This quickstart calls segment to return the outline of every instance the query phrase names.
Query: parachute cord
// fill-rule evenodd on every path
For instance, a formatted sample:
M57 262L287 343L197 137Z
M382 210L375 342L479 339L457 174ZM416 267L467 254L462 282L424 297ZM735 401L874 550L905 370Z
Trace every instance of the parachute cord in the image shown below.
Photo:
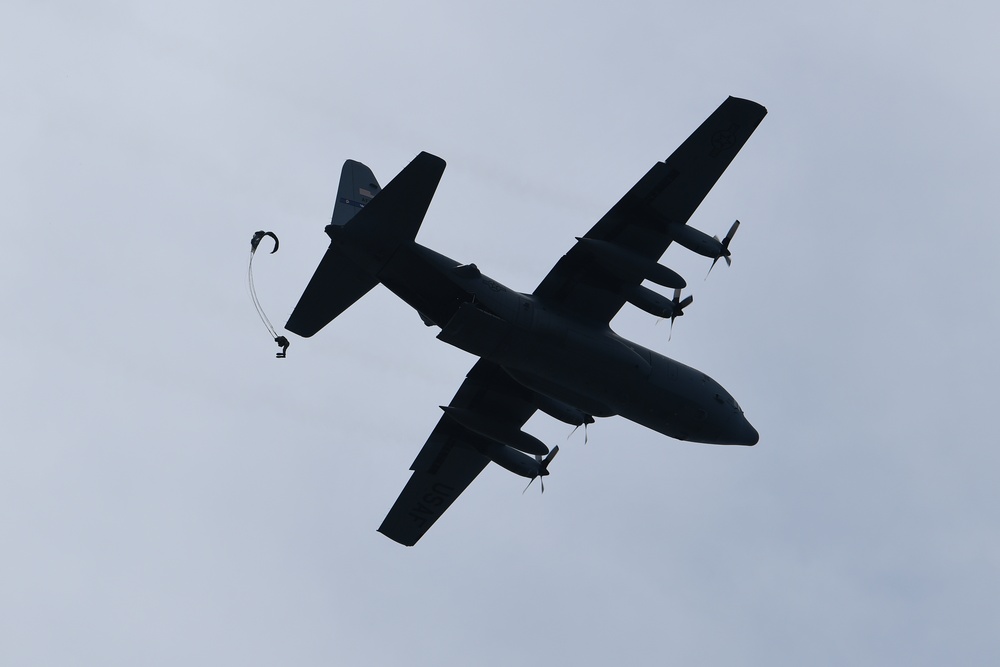
M265 314L257 296L253 278L252 267L253 260L256 248L251 251L248 267L248 285L251 297L256 310L259 317L267 329L273 339L277 339L279 337L272 324Z
M274 248L271 253L277 252L279 242L277 237L273 232L257 231L251 239L251 248L247 274L247 283L250 295L259 317L273 339L282 350L276 354L276 358L285 358L287 350L290 344L287 338L279 335L262 308L255 287L252 268L254 256L261 240L266 236L270 236L275 242Z

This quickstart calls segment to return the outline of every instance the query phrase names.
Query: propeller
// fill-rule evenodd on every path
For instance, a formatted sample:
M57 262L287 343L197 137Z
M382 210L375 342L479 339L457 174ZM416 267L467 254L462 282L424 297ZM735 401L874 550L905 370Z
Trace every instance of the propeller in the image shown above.
M574 427L574 428L567 437L567 441L571 437L581 425L584 427L584 432L585 444L587 444L588 434L587 426L595 422L593 415L582 413L582 419Z
M672 310L670 318L670 333L668 336L668 342L671 338L674 321L677 317L684 315L683 310L685 308L693 302L693 296L689 295L683 300L680 299L681 289L675 289L672 301Z
M588 433L587 426L589 423L593 423L592 417L590 421L582 422L584 428L584 432L585 444L587 444L588 440ZM577 424L567 437L567 440L572 437L581 424Z
M535 458L539 466L538 472L529 482L529 483L522 492L522 496L531 485L535 478L542 478L549 474L548 469L549 464L558 452L559 448L557 445L543 458L537 454ZM541 493L544 493L544 482L542 479L540 482L541 489Z
M733 224L721 243L721 250L718 256L714 259L709 271L706 275L706 279L711 272L720 257L726 260L727 266L731 266L731 253L729 249L729 245L740 224L740 220L736 220ZM717 236L713 237L718 240Z

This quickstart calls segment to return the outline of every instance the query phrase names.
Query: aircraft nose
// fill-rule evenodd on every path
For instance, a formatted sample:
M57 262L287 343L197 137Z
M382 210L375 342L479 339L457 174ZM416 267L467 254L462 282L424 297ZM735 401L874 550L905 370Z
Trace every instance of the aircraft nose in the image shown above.
M759 440L759 433L744 417L739 436L738 444L749 446L755 445Z
M719 444L749 446L755 445L759 440L759 433L746 419L743 415L731 413L719 419L713 437L703 441Z
M755 445L759 440L759 433L748 421L739 405L732 396L719 385L715 394L715 400L719 405L718 421L724 434L719 442L730 444L750 446Z
M725 416L727 417L722 420L725 435L723 442L734 445L753 446L759 441L759 433L749 422L743 413L737 406Z

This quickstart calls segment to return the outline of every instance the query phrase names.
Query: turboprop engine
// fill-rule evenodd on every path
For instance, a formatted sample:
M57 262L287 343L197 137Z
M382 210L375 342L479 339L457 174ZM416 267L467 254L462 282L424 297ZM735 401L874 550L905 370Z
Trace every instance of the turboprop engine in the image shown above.
M549 450L547 446L535 437L519 429L497 421L468 409L446 406L439 406L453 420L467 429L489 440L512 448L525 453L540 456L548 454Z
M549 475L548 466L559 450L558 446L554 447L546 457L537 456L531 457L500 443L491 442L482 452L494 462L509 471L531 480Z
M538 408L550 416L564 423L574 426L584 426L594 423L594 417L577 408L571 406L563 402L541 393L536 392L533 399Z
M686 281L676 272L656 262L606 241L594 239L577 237L578 241L590 250L599 261L609 270L622 278L638 277L668 288L686 288Z
M537 477L548 476L548 465L558 452L558 445L550 451L541 441L519 429L499 423L485 416L471 410L449 406L440 406L445 413L458 424L483 437L488 441L483 447L477 446L481 452L503 468L533 481Z
M681 289L675 289L673 298L669 299L640 285L636 285L624 293L627 301L648 313L658 317L670 319L670 336L672 336L672 330L675 319L684 314L683 310L694 301L691 294L684 299L680 299Z
M728 265L731 265L731 253L729 249L729 245L741 222L736 220L724 238L720 241L718 236L710 237L706 234L688 225L679 223L672 223L667 226L667 232L673 240L682 246L696 253L713 259L712 268L719 258L724 258Z
M683 314L683 309L693 301L693 297L689 296L680 301L680 290L676 290L673 299L669 299L641 285L636 285L627 290L624 295L628 302L646 312L657 317L673 319Z

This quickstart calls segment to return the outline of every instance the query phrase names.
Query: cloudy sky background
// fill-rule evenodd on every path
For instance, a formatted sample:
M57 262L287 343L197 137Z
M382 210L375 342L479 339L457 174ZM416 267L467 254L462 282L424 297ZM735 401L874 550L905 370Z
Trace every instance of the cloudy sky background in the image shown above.
M626 2L600 7L567 2L461 3L79 3L11 0L0 7L0 167L3 231L0 243L0 663L11 665L644 664L993 664L1000 654L1000 548L996 446L998 305L996 185L1000 176L998 9L981 2L705 3ZM327 245L326 225L344 158L363 160L385 184L422 149L450 164L417 240L524 292L656 161L664 158L730 94L760 101L770 113L694 217L694 226L720 236L740 217L732 269L720 266L703 282L710 261L672 247L663 260L687 276L696 300L667 343L667 325L627 305L612 325L620 333L709 373L734 394L762 436L754 449L680 444L618 418L599 421L584 435L537 414L526 429L561 450L543 495L492 465L415 548L405 549L374 532L408 477L408 466L475 359L440 342L405 305L379 287L312 340L293 338L288 359L279 361L245 289L249 237L259 228L277 232L282 249L255 262L259 298L273 321L283 324Z

